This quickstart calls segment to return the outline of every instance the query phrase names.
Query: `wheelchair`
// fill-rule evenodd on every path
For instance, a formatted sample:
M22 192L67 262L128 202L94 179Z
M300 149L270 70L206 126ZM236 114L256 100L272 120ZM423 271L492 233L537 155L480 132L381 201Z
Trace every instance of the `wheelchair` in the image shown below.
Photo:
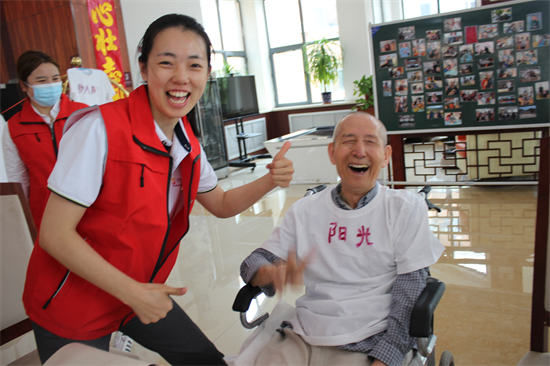
M410 336L417 338L417 351L411 364L416 364L421 363L422 365L435 366L436 362L435 348L437 337L433 332L434 316L434 312L445 291L445 284L437 279L432 277L428 277L426 286L415 303L411 314L409 332ZM236 297L232 307L233 311L239 312L241 324L247 329L259 328L267 322L270 316L267 312L261 315L249 322L247 319L247 313L251 304L262 292L260 288L247 284L241 288ZM445 351L441 354L439 366L454 366L454 358L451 352ZM429 210L432 209L441 212L440 208L432 204L427 197L431 189L431 186L426 186L417 193L422 195L425 200ZM288 316L293 313L294 308L282 300L280 300L273 312L272 315L286 311L278 309L282 301L287 307L285 316ZM305 197L312 195L325 189L327 185L320 185L307 190ZM249 338L253 338L260 329L258 329ZM248 338L243 348L244 349L249 342ZM280 309L284 309L284 304Z

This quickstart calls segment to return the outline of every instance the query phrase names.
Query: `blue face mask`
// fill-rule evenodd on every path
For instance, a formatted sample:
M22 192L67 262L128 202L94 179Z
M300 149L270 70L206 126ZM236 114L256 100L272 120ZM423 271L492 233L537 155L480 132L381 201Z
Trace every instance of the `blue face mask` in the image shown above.
M48 84L26 85L33 89L34 96L31 99L39 105L43 107L50 107L54 105L58 101L61 96L62 92L62 82L53 82L55 83Z

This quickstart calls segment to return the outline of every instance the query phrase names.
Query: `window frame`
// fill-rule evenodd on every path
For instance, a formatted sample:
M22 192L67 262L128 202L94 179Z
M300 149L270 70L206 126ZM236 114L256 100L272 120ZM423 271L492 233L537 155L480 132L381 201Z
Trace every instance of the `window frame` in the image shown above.
M227 62L228 57L243 57L245 61L245 68L244 72L248 75L248 59L246 51L246 44L244 34L243 20L241 2L240 0L233 0L238 4L238 8L240 19L241 33L243 40L243 51L228 51L224 49L223 29L222 24L219 2L219 0L215 0L216 6L218 25L221 46L223 50L217 50L212 46L213 53L217 55L221 54L223 58L224 64Z
M265 0L263 2L262 1L267 38L267 42L270 54L271 70L271 74L274 88L275 106L278 107L286 107L293 106L310 105L314 104L312 100L311 81L309 75L304 71L304 79L306 90L307 101L300 102L286 103L283 104L279 102L277 84L275 75L274 58L274 54L298 50L301 54L303 46L308 43L305 40L305 34L303 18L302 0L298 0L302 42L298 44L283 46L272 48L270 43L269 32ZM335 37L326 39L339 42L341 48L340 37ZM346 99L332 101L342 101ZM302 63L304 61L302 55Z

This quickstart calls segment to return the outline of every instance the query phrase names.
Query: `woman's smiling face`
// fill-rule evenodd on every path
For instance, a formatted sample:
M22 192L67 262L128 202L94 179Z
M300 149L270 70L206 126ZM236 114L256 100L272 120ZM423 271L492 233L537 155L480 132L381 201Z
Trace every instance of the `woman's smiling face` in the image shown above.
M147 82L150 106L154 119L159 125L174 124L191 110L201 97L210 73L210 66L208 62L206 45L203 39L195 32L177 27L172 27L162 31L156 36L146 65L140 63L142 79Z

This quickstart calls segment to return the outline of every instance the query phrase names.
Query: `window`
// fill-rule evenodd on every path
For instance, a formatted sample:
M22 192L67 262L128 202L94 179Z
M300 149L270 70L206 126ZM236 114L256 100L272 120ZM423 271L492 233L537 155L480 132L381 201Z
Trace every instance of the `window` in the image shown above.
M203 25L213 45L214 53L212 60L212 70L219 74L223 74L224 62L228 64L232 67L232 72L242 74L247 74L247 66L242 27L240 7L238 0L201 0L201 10L203 21Z
M407 19L436 14L472 8L476 7L476 0L400 0L401 9L397 13L395 10L395 3L392 2L392 6L387 2L383 0L373 0L374 19L375 23L389 22L394 20Z
M339 44L339 32L335 0L287 0L283 3L279 0L264 0L264 7L274 80L276 101L277 106L285 105L308 104L322 101L319 86L309 82L305 74L302 47L305 43L325 38L333 40ZM328 89L332 92L332 100L345 100L345 95L342 74L342 70L339 70L339 80ZM341 60L341 49L337 50Z

